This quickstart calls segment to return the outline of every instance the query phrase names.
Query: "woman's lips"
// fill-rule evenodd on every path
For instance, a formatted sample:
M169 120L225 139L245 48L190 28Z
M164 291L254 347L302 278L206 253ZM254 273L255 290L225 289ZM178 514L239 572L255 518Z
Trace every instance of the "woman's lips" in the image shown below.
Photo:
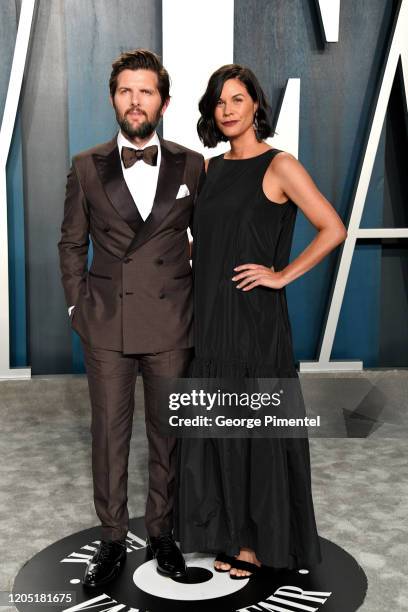
M232 120L234 121L223 122L222 125L228 127L232 126L238 123L238 120Z

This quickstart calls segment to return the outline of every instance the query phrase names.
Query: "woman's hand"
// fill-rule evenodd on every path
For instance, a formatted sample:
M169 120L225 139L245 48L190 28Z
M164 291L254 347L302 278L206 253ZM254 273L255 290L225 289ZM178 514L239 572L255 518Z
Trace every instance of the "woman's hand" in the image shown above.
M234 268L234 271L239 273L232 278L232 281L239 281L239 283L236 287L245 291L249 291L258 286L262 286L275 289L282 289L286 284L283 272L275 272L274 267L269 268L265 266L257 264L244 264Z

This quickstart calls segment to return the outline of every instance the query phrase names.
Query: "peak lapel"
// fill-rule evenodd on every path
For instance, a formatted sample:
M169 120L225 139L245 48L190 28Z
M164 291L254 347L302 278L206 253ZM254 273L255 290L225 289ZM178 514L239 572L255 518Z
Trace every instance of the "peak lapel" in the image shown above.
M124 179L121 164L116 138L111 141L112 145L112 149L105 154L94 154L93 157L96 169L105 191L111 203L118 213L131 228L136 233L144 222L137 208Z
M126 254L128 254L136 249L148 240L155 230L159 227L166 216L175 204L178 190L183 177L186 159L184 153L174 153L168 149L164 141L161 138L161 163L159 173L156 193L151 213L130 244Z

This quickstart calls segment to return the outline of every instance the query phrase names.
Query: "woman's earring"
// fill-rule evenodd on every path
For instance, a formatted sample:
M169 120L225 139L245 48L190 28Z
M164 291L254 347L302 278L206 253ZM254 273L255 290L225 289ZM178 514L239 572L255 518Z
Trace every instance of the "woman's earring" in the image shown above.
M259 127L258 120L258 116L257 111L254 116L253 123L253 127L255 132L256 138L260 143L262 139L259 137L258 128Z

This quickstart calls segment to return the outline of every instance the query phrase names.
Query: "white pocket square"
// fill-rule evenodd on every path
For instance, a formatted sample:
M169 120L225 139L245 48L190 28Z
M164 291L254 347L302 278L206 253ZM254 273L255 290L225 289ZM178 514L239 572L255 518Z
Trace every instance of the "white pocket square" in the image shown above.
M183 185L180 185L176 198L177 199L184 198L182 197L186 197L191 194L190 193L187 185L185 184L181 184Z

